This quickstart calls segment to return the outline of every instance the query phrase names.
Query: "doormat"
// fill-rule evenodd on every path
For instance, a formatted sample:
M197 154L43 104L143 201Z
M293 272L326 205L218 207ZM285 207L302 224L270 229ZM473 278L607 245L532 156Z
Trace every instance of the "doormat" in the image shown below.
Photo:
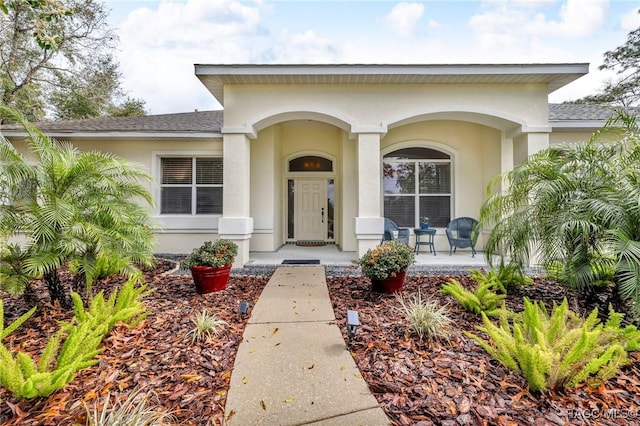
M326 242L322 241L297 241L296 244L298 246L309 247L313 247L322 246L326 245Z
M298 265L313 264L320 264L320 260L318 259L286 259L282 261L282 264Z

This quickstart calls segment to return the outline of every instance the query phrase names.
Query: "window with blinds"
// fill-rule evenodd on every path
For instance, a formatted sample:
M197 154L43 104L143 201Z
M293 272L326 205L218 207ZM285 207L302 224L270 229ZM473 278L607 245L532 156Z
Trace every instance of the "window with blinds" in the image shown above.
M452 195L452 169L450 156L443 152L428 148L415 147L398 150L384 156L383 168L384 216L393 220L398 226L407 227L419 227L421 217L429 217L431 225L435 227L446 227L451 217Z
M161 214L188 214L192 215L211 214L222 214L223 163L220 157L175 157L175 158L161 158L161 195L160 210Z

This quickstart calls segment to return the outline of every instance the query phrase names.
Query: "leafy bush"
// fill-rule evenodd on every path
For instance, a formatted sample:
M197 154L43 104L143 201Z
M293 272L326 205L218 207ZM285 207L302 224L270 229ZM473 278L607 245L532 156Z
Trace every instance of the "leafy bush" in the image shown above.
M437 339L438 338L446 338L450 335L452 321L445 307L438 306L438 302L422 298L420 291L412 297L407 300L400 294L396 294L396 298L400 304L397 310L403 313L409 323L410 327L418 336L421 341L427 338Z
M457 279L450 279L448 283L444 284L440 292L449 295L459 302L461 306L467 310L476 314L484 313L490 316L495 316L499 315L499 310L506 295L504 294L498 294L492 291L496 287L496 283L490 280L479 284L474 292L467 290Z
M212 243L211 241L204 242L202 246L194 249L191 254L189 254L183 262L183 266L186 268L191 268L195 266L199 266L220 267L232 264L237 255L238 247L232 240L220 239Z
M502 294L507 294L507 288L514 286L533 285L533 280L522 273L519 267L512 265L506 265L501 262L497 269L491 269L487 271L477 270L471 270L470 273L473 279L480 285L487 283L492 290L499 292Z
M18 244L8 244L4 246L0 246L0 288L5 291L11 294L18 294L22 292L28 284L30 277L24 270L24 263L27 255Z
M15 356L0 342L0 385L8 389L15 397L24 398L47 397L73 380L75 373L98 362L96 356L102 351L98 347L104 338L117 322L124 322L131 326L140 321L146 314L140 298L144 291L144 285L134 289L134 280L130 279L119 291L114 291L106 302L101 292L93 298L87 311L84 311L81 298L77 293L72 293L75 317L71 322L61 324L61 328L49 340L37 364L29 355L19 350ZM0 300L0 337L4 338L20 326L34 312L35 308L25 314L4 330L2 302Z
M26 155L22 154L4 137L0 135L0 226L0 237L25 236L24 259L18 272L32 278L42 278L46 284L52 302L58 301L65 309L72 306L60 277L60 270L68 265L73 272L77 290L85 284L89 288L95 278L118 267L118 271L127 274L136 269L137 265L151 265L153 260L154 237L152 229L154 225L145 204L152 205L154 200L144 182L151 182L151 177L138 166L112 154L96 151L81 151L69 143L54 140L29 122L16 111L0 104L0 113L21 124L28 136L25 140Z
M636 320L640 318L640 210L637 203L640 198L640 135L637 117L626 111L618 110L603 129L595 133L586 144L555 145L531 155L521 164L501 176L496 177L487 189L487 197L481 206L479 222L483 228L493 228L485 244L485 254L489 261L507 258L521 268L530 263L534 246L537 262L547 270L559 267L560 282L585 293L600 291L602 285L612 279L623 301L630 304Z
M594 309L585 320L569 309L566 298L560 306L555 306L550 316L542 303L532 303L525 297L523 313L513 316L512 328L509 323L509 314L507 310L502 311L498 325L491 322L485 314L482 315L484 325L476 328L490 336L487 341L478 336L467 332L468 336L480 344L488 353L505 366L522 374L529 384L530 390L537 391L550 389L571 388L589 378L601 380L605 380L616 374L620 367L629 363L627 351L637 350L640 346L640 332L634 326L620 327L623 315L610 310L610 315L606 324L601 324L598 318L598 310Z
M396 276L397 273L404 271L415 262L415 255L413 250L408 245L392 240L390 241L385 241L380 245L367 251L358 261L364 275L372 279L377 279L382 280L387 278Z

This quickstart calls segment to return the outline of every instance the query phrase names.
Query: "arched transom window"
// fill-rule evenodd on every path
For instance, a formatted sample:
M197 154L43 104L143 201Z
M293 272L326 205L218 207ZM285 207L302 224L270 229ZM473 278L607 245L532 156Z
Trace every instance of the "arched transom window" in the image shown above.
M289 172L333 172L333 165L332 161L326 158L318 156L301 156L293 159L289 161Z
M422 217L428 217L431 226L438 227L446 227L451 218L452 194L452 173L451 156L444 152L430 148L418 147L398 149L384 156L383 165L384 216L393 220L398 226L407 227L418 227Z

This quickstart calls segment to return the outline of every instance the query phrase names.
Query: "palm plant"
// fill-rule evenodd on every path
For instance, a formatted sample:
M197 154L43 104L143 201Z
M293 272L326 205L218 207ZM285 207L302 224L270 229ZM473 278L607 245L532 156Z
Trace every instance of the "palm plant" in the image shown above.
M153 200L143 183L151 178L134 165L110 154L98 152L81 152L70 144L53 140L26 120L17 112L7 107L0 106L0 113L10 116L22 125L27 134L26 145L31 157L25 158L5 137L0 137L0 236L7 237L23 234L28 238L23 250L27 253L22 265L23 271L32 277L44 277L52 301L58 300L63 306L71 307L59 277L59 268L67 264L76 275L76 282L85 282L88 288L95 279L105 272L105 265L110 265L108 272L136 273L136 264L151 264L153 241L150 218L141 201L151 204Z
M535 250L543 267L556 270L561 265L558 277L563 283L586 292L594 290L594 283L609 280L614 270L613 279L623 298L635 303L636 316L640 315L640 138L634 118L621 113L585 144L553 147L537 152L525 162L494 181L488 188L488 197L482 206L480 214L481 226L494 226L485 248L488 261L509 259L510 264L520 268L528 264ZM617 137L615 142L603 142L604 135Z

